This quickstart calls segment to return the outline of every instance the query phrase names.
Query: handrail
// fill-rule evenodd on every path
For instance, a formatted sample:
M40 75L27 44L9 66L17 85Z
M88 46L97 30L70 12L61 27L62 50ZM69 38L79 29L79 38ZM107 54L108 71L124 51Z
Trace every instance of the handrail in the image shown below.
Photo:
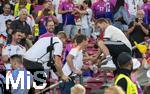
M48 87L37 93L38 94L40 94L48 90L52 89L56 87L64 81L59 81L59 82L52 85Z

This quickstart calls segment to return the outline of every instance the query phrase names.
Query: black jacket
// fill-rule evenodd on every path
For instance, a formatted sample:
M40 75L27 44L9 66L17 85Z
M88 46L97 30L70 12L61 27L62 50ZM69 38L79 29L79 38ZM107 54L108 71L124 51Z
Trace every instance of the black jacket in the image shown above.
M11 27L13 30L20 29L21 29L23 33L25 33L26 36L32 34L31 31L30 26L26 23L28 22L22 22L18 19L19 20L16 20L11 23Z
M127 82L125 78L120 79L117 83L117 85L121 87L126 93L127 91ZM130 78L131 71L126 69L120 69L118 73L118 75L121 74L123 74L129 77Z

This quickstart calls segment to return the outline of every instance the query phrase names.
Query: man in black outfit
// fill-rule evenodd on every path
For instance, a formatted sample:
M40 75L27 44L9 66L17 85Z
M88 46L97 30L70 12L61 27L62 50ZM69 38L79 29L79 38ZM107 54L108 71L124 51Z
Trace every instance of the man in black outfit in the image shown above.
M138 9L137 16L136 20L130 23L129 26L128 32L130 43L131 41L132 46L136 45L134 43L135 40L137 43L140 43L144 41L145 39L144 38L149 35L149 30L150 30L148 25L144 23L143 24L144 12L145 11L139 10ZM137 50L139 49L135 49L134 51L133 49L133 54L134 54L136 58L141 58L142 57L141 53Z
M27 15L27 10L25 9L21 9L19 19L12 22L11 24L11 28L14 30L18 29L22 29L24 32L22 33L25 33L26 37L29 37L27 36L32 35L30 27L27 23L26 21L27 17L28 13Z

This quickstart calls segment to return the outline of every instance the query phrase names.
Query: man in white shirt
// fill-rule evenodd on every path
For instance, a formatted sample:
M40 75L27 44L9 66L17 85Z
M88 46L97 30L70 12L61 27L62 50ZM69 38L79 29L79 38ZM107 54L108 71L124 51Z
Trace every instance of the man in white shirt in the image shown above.
M117 59L118 55L122 52L127 52L131 54L131 50L132 50L131 44L127 38L121 30L109 24L107 20L102 18L100 19L98 19L96 23L96 27L98 28L100 32L104 32L104 37L103 35L104 40L102 41L101 39L98 43L99 46L101 50L102 50L106 57L107 59L111 54L113 61L117 67L118 69Z
M5 4L3 8L4 13L0 15L0 34L3 34L5 37L7 35L6 30L6 26L5 21L9 19L12 20L14 20L14 18L11 14L10 16L11 10L11 6L9 4Z
M16 29L16 30L12 32L12 39L11 43L7 45L2 48L2 60L5 64L6 69L12 69L10 68L9 59L10 57L15 54L24 55L26 51L25 47L24 47L18 43L21 41L22 37L22 31L20 29Z
M63 43L65 43L67 37L65 33L63 32L59 32L57 35L57 37L47 37L39 39L25 54L24 57L24 65L26 68L27 69L34 75L35 72L40 71L44 71L44 69L50 70L51 67L52 70L52 66L50 66L50 68L47 65L49 61L50 57L50 53L46 50L49 50L49 47L51 43L51 38L52 40L53 48L52 55L54 63L54 65L56 69L57 70L55 70L58 75L62 80L66 81L68 80L68 76L67 78L62 71L61 66L62 68L61 61L62 63L61 59L63 48ZM43 79L43 77L40 78ZM53 63L52 61L51 64Z
M66 76L73 76L74 74L81 75L82 73L81 69L83 65L83 54L82 50L85 49L86 45L88 44L88 40L86 36L84 35L78 35L75 40L76 40L77 46L74 48L72 48L67 57L67 64L66 62L63 68L63 71ZM61 91L62 89L61 94L70 94L70 90L73 85L74 87L74 83L72 78L72 81L70 81L63 84L65 84L63 88L62 87Z
M127 2L129 13L132 19L133 22L135 18L137 13L137 10L140 9L143 4L143 0L125 0L126 4Z

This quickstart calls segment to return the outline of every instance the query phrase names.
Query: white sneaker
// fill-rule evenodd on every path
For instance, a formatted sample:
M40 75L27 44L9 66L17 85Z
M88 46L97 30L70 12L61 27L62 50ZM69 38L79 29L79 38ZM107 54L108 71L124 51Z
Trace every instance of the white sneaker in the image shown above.
M105 70L116 70L116 67L112 60L107 61L106 63L102 64L100 69Z

